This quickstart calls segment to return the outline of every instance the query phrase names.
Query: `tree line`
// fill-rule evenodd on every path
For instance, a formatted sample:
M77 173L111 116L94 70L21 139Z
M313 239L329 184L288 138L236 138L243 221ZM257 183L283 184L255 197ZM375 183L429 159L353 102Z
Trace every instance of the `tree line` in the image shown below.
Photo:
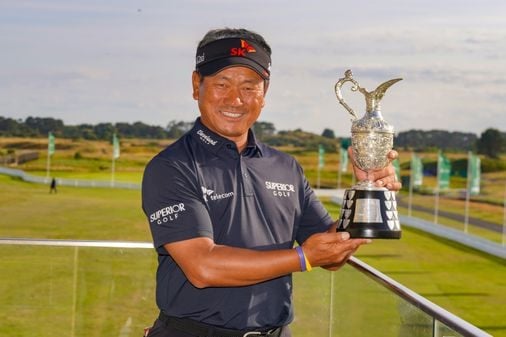
M24 120L0 117L0 137L46 137L50 131L57 137L61 138L95 140L110 140L115 132L121 138L167 139L177 139L193 126L193 122L179 121L170 121L165 127L149 125L141 122L129 123L110 123L67 125L60 119L35 117L29 117ZM443 130L412 130L400 132L394 137L394 144L396 148L405 150L424 151L435 149L441 149L447 151L474 151L492 158L497 158L502 153L506 153L506 133L490 127L478 136L472 133L456 132L451 132ZM272 146L292 146L301 147L308 150L316 150L321 143L327 151L336 151L341 143L341 137L336 137L333 131L327 128L319 135L298 129L287 131L277 131L273 123L258 121L253 127L257 138Z

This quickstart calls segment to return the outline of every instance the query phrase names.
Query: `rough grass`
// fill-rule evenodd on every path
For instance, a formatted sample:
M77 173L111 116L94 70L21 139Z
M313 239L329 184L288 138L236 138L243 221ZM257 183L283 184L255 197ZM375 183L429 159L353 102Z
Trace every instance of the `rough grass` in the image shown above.
M124 336L136 336L143 326L150 323L156 314L153 291L156 256L151 250L138 250L1 246L2 255L10 257L0 262L0 321L5 322L0 329L0 335L19 336L52 336L62 327L67 331L74 323L76 336L108 336L126 331ZM506 297L505 262L461 246L411 229L404 229L402 240L378 240L360 250L356 256L451 312L497 336L506 336L504 321ZM14 237L150 241L149 232L141 211L138 191L102 189L64 188L56 195L50 195L46 186L30 184L0 175L0 210L2 217L0 236ZM394 297L372 281L348 267L333 275L333 336L370 336L362 327L379 326L376 336L393 336L409 328L409 323L425 319L418 313L413 314L413 308ZM329 272L318 269L310 273L295 273L294 297L296 304L296 318L292 328L300 336L326 335L329 329L331 281ZM336 218L340 207L326 202L326 206ZM20 321L23 317L37 317L31 324Z
M0 246L1 255L9 257L0 261L0 336L36 336L71 335L72 328L75 336L137 336L144 325L150 324L156 314L154 302L154 275L156 256L151 250L134 250ZM356 256L451 312L496 336L506 337L506 308L506 277L504 261L405 227L402 240L378 240L360 250ZM0 236L5 237L150 241L150 234L140 207L140 192L129 190L75 188L60 186L58 195L50 195L48 186L31 184L0 175ZM331 273L321 270L295 274L296 319L292 326L297 336L326 336L330 328L335 336L423 336L425 321L419 313L349 267L345 267L331 278ZM60 150L57 142L57 151L52 158L52 175L64 178L110 180L111 144L104 142L66 141ZM140 182L144 164L166 144L157 141L122 141L121 157L116 161L116 177L118 181ZM482 195L478 198L489 203L471 203L471 216L482 217L500 224L506 173L483 174ZM320 185L333 188L337 184L337 154L327 154ZM293 149L293 153L301 162L310 181L315 185L317 170L317 154ZM45 175L45 157L18 167L34 174ZM441 198L440 210L462 212L464 201ZM44 140L11 140L22 143L24 149L35 148L44 151ZM351 174L342 175L342 187L352 186ZM415 202L428 206L432 205L429 197L415 197ZM329 210L337 217L338 206L326 202ZM7 140L0 138L0 147L11 148ZM330 309L331 283L334 291L332 313ZM401 163L409 160L410 155L401 153ZM435 181L429 177L425 181L429 188ZM419 332L410 331L410 326L420 326ZM375 327L374 331L361 331L362 327ZM333 319L332 327L328 324L330 315ZM33 318L30 323L25 322L27 316ZM78 151L81 159L74 159Z

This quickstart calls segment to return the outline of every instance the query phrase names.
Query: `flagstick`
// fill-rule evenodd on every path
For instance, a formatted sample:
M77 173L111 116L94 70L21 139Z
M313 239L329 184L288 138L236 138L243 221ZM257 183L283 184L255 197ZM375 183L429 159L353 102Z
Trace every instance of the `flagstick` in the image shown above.
M439 199L439 186L436 187L435 202L435 208L434 219L434 223L437 224L438 222L438 217Z
M340 189L341 189L341 180L342 172L341 174L341 169L338 165L338 181L337 188Z
M317 176L317 189L320 189L320 165L318 165Z
M337 188L340 189L341 189L341 183L343 166L342 157L343 157L341 153L343 150L344 149L340 148L339 162L338 167L338 181Z
M413 165L414 161L414 153L412 153L411 163L410 168L410 181L409 186L408 205L408 216L411 217L412 215L412 205L413 189L414 181L413 183L414 177L414 169Z
M471 153L469 150L468 155L467 176L466 192L465 207L464 231L467 235L468 232L469 214L470 193L471 183L471 175L472 177L471 170Z
M440 166L439 168L440 162L440 158L439 160L440 155L438 152L437 167L437 182L435 194L435 198L434 217L434 223L436 224L438 223L439 195L440 183L439 185L440 177Z
M112 164L111 181L111 186L114 186L115 166L115 161L114 154L113 152L112 160Z
M50 171L50 158L51 158L49 149L48 149L46 171L46 180L49 181Z
M506 183L505 185L504 203L503 212L504 216L503 217L503 229L502 244L503 246L506 245Z
M339 153L338 173L338 177L337 188L339 189L341 188L341 184L342 172L341 174L342 168L342 164L343 166L342 160L342 156L341 151L342 153L342 148L340 148Z

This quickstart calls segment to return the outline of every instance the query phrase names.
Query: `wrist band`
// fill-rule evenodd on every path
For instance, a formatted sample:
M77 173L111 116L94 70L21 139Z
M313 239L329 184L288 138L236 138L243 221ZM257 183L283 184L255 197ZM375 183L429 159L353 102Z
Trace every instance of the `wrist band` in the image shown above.
M312 270L312 267L309 261L305 255L304 255L306 267L306 269L308 272Z
M300 268L302 272L306 271L307 269L306 261L307 261L301 246L296 246L295 249L297 253L299 258Z

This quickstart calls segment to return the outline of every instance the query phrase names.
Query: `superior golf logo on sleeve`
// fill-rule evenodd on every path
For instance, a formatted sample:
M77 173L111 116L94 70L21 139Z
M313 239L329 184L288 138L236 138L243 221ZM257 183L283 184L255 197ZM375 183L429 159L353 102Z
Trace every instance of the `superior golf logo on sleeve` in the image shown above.
M172 221L178 218L179 213L186 211L184 203L178 203L180 204L176 204L169 206L165 207L154 212L154 213L150 214L150 222L152 223L156 221L156 223L160 225L160 224L165 223L169 221Z

